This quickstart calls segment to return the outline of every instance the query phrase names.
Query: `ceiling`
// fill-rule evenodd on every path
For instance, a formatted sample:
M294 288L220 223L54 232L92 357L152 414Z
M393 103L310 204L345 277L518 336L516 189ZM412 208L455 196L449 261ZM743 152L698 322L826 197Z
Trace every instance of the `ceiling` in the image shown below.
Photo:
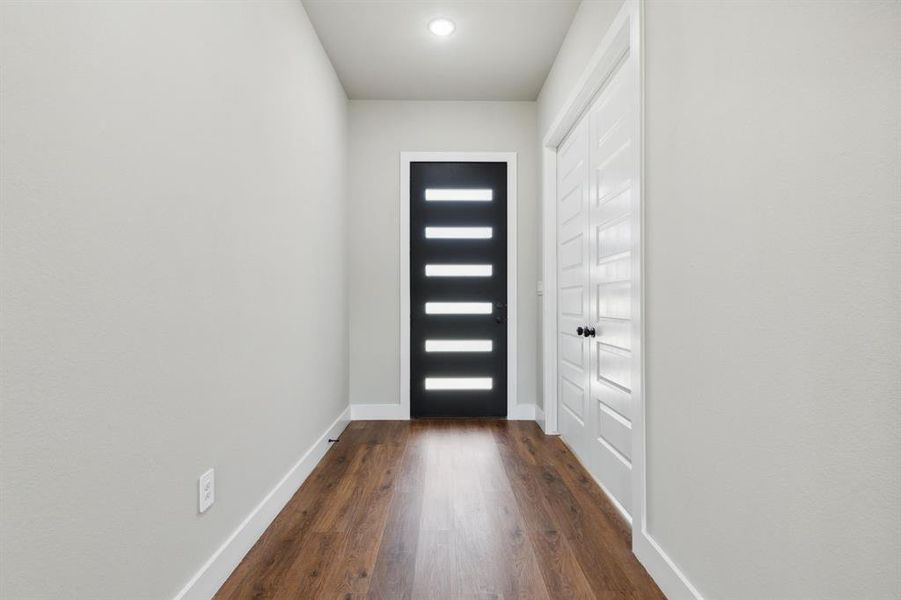
M579 0L304 0L304 5L324 47L350 99L485 100L534 100L541 88L579 4ZM428 22L437 17L449 18L456 23L456 31L446 39L435 36L428 30Z

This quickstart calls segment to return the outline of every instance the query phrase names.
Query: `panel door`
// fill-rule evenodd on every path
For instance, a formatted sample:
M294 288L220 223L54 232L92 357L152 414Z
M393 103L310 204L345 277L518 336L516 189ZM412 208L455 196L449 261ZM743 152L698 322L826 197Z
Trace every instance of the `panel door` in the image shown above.
M634 137L637 130L632 98L632 62L625 60L558 150L557 178L558 346L558 423L562 438L606 491L628 513L631 509L632 401L633 373L640 372L633 351L638 332L632 316L637 299L632 289L633 274L638 273L638 254L635 250L640 224L633 195L638 159Z
M411 315L410 332L411 416L416 417L504 417L507 410L507 242L506 219L507 197L507 164L502 162L412 162L410 169L410 296Z
M590 335L589 339L591 420L593 429L589 463L606 490L627 512L631 511L632 400L633 346L634 338L632 276L637 256L634 247L639 220L634 210L632 193L636 162L630 77L631 69L621 69L611 80L589 111L590 163L589 214L590 272Z
M558 303L558 427L565 442L580 456L587 452L590 433L586 428L589 423L589 367L588 344L583 336L589 320L589 247L587 226L589 181L588 176L588 123L584 119L568 136L557 152L557 259Z

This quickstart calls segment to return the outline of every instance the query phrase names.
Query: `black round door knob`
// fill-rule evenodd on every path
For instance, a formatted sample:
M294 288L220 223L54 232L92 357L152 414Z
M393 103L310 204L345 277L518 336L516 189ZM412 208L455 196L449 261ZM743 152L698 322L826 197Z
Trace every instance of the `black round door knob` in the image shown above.
M591 328L587 328L586 333L587 331L586 336L595 337L596 335L596 331L594 327L589 327Z
M583 335L584 330L583 327L579 326L576 330L578 335L580 336Z

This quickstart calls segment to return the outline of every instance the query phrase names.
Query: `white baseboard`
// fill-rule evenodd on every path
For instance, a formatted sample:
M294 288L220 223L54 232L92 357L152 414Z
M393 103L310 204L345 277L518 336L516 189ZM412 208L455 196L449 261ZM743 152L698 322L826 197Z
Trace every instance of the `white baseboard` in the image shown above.
M225 581L306 479L328 450L328 438L337 438L350 421L351 410L349 406L331 425L276 485L249 514L237 528L197 572L176 596L174 600L210 600Z
M351 420L409 420L409 414L406 414L401 404L354 404L350 406Z
M535 420L536 416L536 405L532 404L515 404L513 410L508 413L507 420Z
M660 589L669 600L703 600L701 594L691 583L684 574L647 531L637 532L633 530L633 552L651 576Z

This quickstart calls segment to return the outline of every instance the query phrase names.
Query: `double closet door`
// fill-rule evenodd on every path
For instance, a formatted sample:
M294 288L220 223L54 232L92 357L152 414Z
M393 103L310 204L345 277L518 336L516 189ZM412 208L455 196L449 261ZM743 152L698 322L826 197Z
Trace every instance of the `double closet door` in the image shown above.
M640 221L632 197L637 175L636 131L631 62L625 61L558 149L557 170L558 380L558 427L565 442L623 510L631 515L632 399L633 380L641 370L636 358L638 303L632 289L633 274L638 273Z

